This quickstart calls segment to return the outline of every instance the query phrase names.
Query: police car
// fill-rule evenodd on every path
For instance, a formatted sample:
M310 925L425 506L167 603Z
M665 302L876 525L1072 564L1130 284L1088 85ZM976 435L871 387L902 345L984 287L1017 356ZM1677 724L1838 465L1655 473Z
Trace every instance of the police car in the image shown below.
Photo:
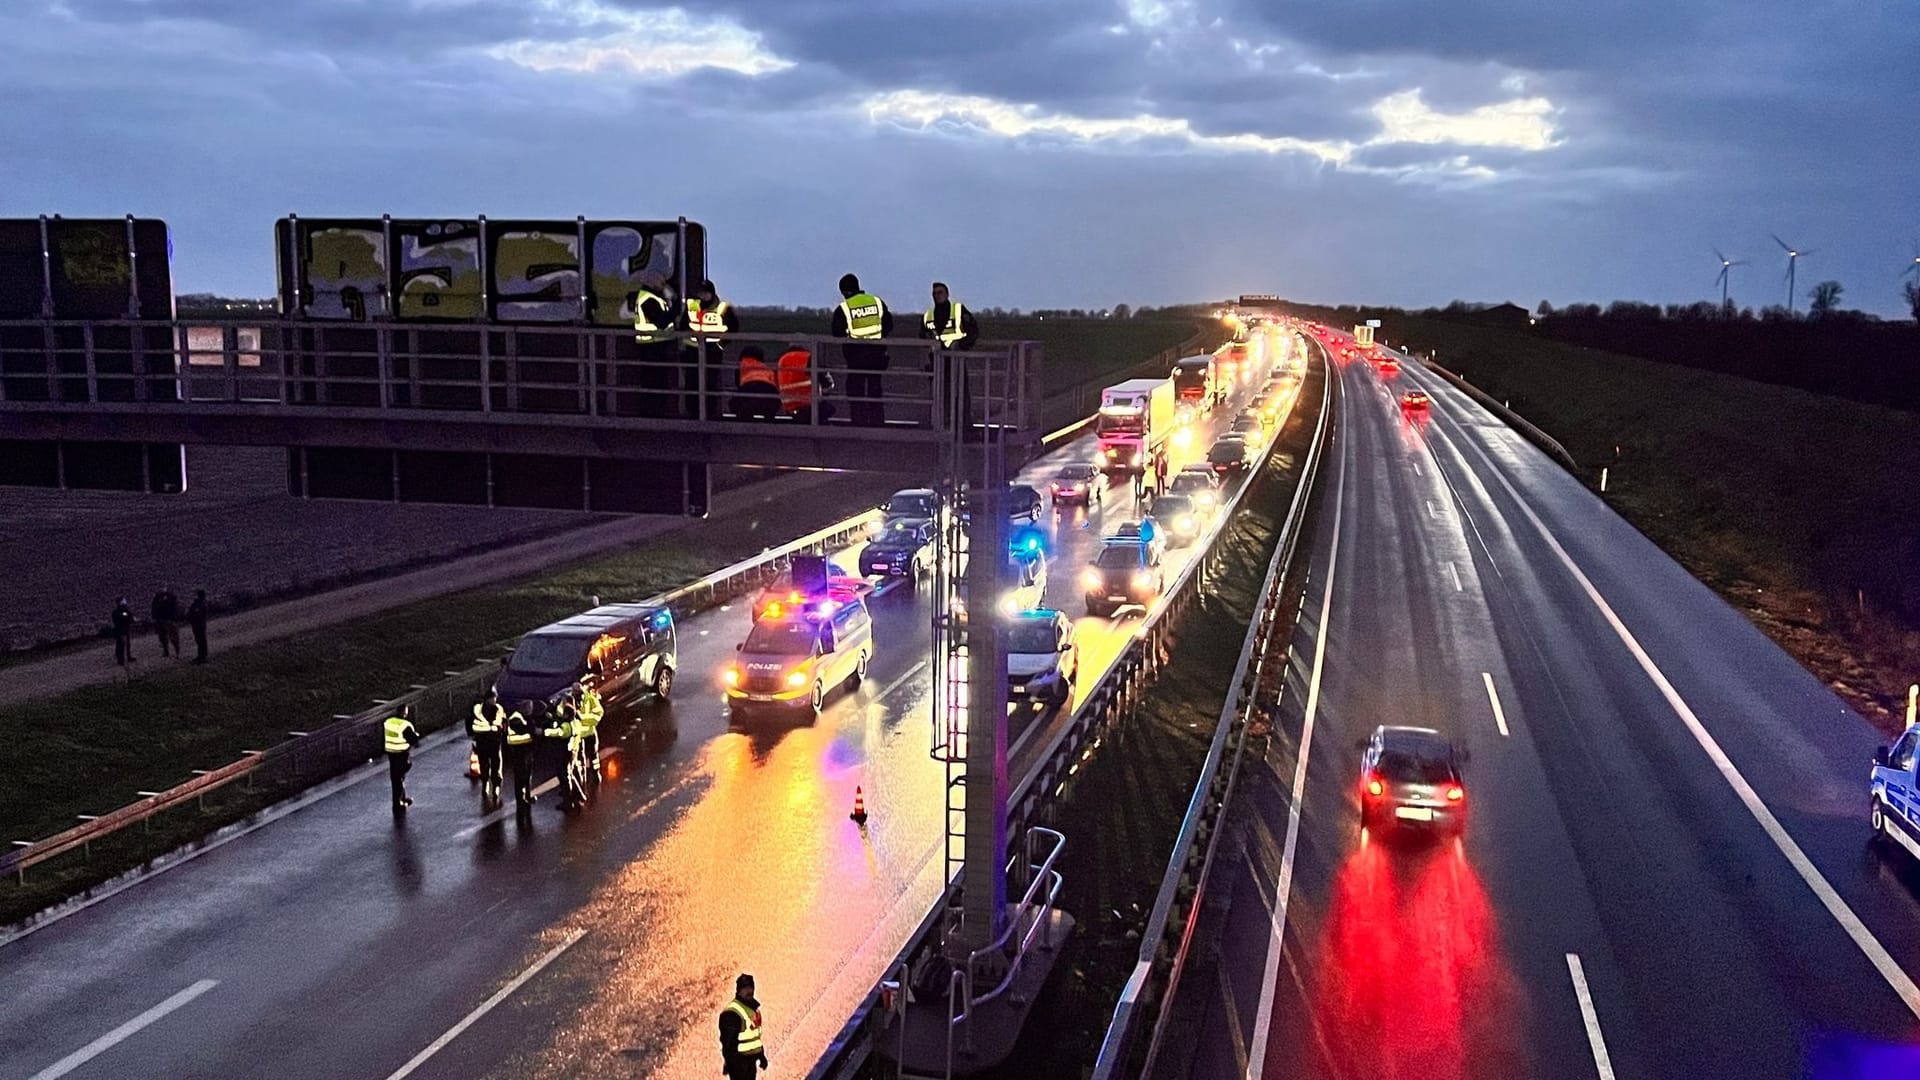
M865 600L866 586L836 583L817 593L802 595L798 601L774 600L759 612L746 640L736 647L740 656L723 673L726 699L736 720L758 709L786 709L817 718L830 694L842 687L855 690L865 678L873 647L872 620Z
M1890 840L1920 859L1920 782L1916 782L1916 752L1920 745L1920 725L1909 726L1891 746L1878 748L1874 751L1870 783L1870 820L1876 842Z

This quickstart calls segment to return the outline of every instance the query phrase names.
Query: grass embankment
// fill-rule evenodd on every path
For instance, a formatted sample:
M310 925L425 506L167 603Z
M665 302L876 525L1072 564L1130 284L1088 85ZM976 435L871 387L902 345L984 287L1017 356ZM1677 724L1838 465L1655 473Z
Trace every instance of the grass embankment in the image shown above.
M873 476L836 478L769 513L756 509L701 522L618 555L596 558L523 581L450 595L278 641L217 654L214 663L76 691L40 703L0 709L0 736L13 767L0 791L0 840L44 838L72 826L81 814L98 814L133 801L138 790L159 790L285 738L290 730L309 730L446 671L467 667L489 647L586 606L590 597L639 598L661 592L872 505ZM0 883L1 926L250 813L288 792L231 786L207 798L204 809L175 812L149 830L125 829L86 856L64 856L29 871L24 889L11 879ZM1074 321L1022 320L992 332L1044 341L1049 377L1069 386L1093 373L1126 367L1193 334L1191 320Z
M1920 484L1920 416L1780 386L1540 340L1524 335L1427 320L1409 320L1404 334L1413 348L1437 350L1438 359L1564 443L1594 488L1602 466L1609 468L1607 502L1879 726L1891 733L1903 723L1906 687L1920 675Z
M1146 693L1139 712L1110 729L1100 749L1055 804L1051 826L1064 834L1061 907L1077 919L1075 931L1032 1010L1011 1064L984 1075L991 1077L1081 1076L1094 1060L1120 994L1137 961L1141 939L1216 725L1280 529L1298 481L1299 466L1317 421L1320 375L1315 372L1302 388L1300 404L1284 429L1268 465L1225 538L1208 603L1189 609L1162 673Z

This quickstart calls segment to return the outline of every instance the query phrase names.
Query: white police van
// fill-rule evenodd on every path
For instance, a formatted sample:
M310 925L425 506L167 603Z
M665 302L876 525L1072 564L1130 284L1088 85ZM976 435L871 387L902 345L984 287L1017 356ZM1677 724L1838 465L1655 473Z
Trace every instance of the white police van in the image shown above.
M1891 746L1875 749L1870 784L1870 818L1875 841L1890 840L1920 859L1920 782L1916 782L1916 765L1920 758L1920 724L1910 726Z

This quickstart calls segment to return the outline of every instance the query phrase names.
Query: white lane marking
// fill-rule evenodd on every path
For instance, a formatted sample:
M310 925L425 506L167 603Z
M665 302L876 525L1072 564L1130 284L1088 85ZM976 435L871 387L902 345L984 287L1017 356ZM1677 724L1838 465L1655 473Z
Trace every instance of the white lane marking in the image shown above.
M1450 560L1447 565L1456 591L1463 591L1462 581L1458 572L1456 564Z
M445 1033L390 1075L386 1080L401 1080L411 1074L581 939L587 933L582 928L568 933L559 945L550 950L482 1003Z
M1920 990L1793 839L1628 628L1540 518L1483 450L1476 445L1475 451L1588 596L1759 825L1821 903L1912 1013L1920 1018Z
M1427 509L1430 518L1437 518L1438 515L1433 500L1429 499L1425 501Z
M1581 1011L1590 1047L1600 1080L1614 1080L1614 1072L1580 957L1573 953L1567 953L1566 958L1578 1003Z
M1302 800L1330 630L1328 622L1340 541L1346 470L1344 456L1334 492L1335 512L1332 521L1333 546L1330 553L1302 731L1293 781L1287 824L1260 997L1249 1054L1248 1080L1260 1080L1263 1073L1280 966L1285 926L1302 814Z
M900 686L920 673L928 667L929 661L923 659L915 664L914 666L890 683L873 698L876 702L884 700L892 695Z
M217 980L203 979L174 994L32 1076L29 1080L54 1080L69 1073L218 985Z
M1483 678L1498 730L1502 736L1509 736L1509 731L1501 704L1499 699L1490 673L1483 671Z
M463 839L517 812L517 805L512 807L504 806L484 816L473 825L454 833L455 839ZM557 789L561 778L556 776L532 788L531 792L536 798ZM619 747L611 747L602 750L597 757L603 761L620 752ZM512 782L509 775L502 778Z

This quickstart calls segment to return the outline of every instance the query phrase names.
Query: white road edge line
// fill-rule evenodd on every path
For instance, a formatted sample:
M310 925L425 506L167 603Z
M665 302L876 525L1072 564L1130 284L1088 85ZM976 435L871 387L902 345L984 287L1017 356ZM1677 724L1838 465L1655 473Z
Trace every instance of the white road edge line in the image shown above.
M1672 708L1752 816L1813 893L1915 1017L1920 1017L1920 987L1911 979L1797 844L1613 609L1540 518L1483 450L1474 448L1496 478L1588 596Z
M1462 581L1458 572L1456 564L1450 560L1447 565L1456 591L1463 591Z
M584 928L569 931L560 944L551 949L400 1068L388 1076L387 1080L399 1080L410 1075L431 1058L585 936Z
M1483 679L1492 708L1495 721L1500 734L1504 737L1510 734L1501 703L1498 697L1494 683L1489 672L1483 672Z
M29 1080L52 1080L64 1076L218 985L217 980L203 979L174 994L32 1076Z
M1614 1080L1614 1072L1580 957L1573 953L1567 953L1566 959L1591 1050L1600 1080Z
M1279 973L1287 913L1302 816L1302 802L1329 635L1328 615L1330 611L1340 540L1346 470L1344 458L1334 488L1334 511L1331 528L1333 538L1319 618L1314 657L1291 795L1286 832L1260 996L1249 1053L1247 1080L1260 1080L1263 1073Z

